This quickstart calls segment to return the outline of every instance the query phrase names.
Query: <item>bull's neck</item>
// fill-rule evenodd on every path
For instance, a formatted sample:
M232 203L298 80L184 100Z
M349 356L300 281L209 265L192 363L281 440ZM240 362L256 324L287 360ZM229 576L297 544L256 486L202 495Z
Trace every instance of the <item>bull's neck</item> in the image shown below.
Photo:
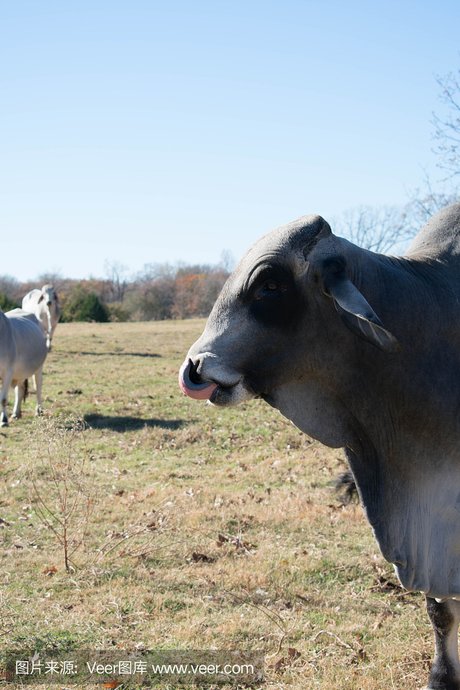
M448 311L448 288L443 282L439 266L407 259L390 257L362 250L341 239L343 251L346 258L350 279L363 294L385 326L399 341L401 348L398 353L386 353L356 338L349 351L354 359L353 363L338 380L338 394L351 412L350 423L354 426L354 437L365 438L365 445L370 444L385 455L393 454L395 447L409 449L414 443L426 447L430 442L430 430L437 425L444 414L446 377L441 370L449 365L450 376L460 376L460 357L455 357L451 340L453 327L446 330L446 322L454 322ZM438 377L431 375L437 366Z
M343 238L337 238L340 250L346 260L348 274L353 283L361 290L375 294L376 299L381 303L381 295L386 293L391 286L392 290L397 285L398 289L406 289L419 281L424 273L425 262L419 262L401 257L390 256L374 252L357 246ZM404 298L403 293L399 297Z
M346 260L348 275L356 287L360 290L384 324L401 342L405 349L414 351L418 348L423 347L439 334L434 330L449 317L449 306L452 302L452 288L445 278L444 268L439 262L419 260L402 257L394 257L376 253L357 247L346 240L340 238L339 245Z

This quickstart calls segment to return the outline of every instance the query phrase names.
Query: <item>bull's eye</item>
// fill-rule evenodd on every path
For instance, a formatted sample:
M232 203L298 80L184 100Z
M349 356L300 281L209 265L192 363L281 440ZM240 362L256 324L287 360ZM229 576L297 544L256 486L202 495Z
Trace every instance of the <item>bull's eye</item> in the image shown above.
M250 282L242 301L249 307L249 312L256 321L272 328L280 327L284 332L298 321L294 318L297 309L302 306L300 297L297 292L294 279L289 269L284 265L273 265L260 266L252 273Z
M277 281L269 279L263 282L260 286L255 293L255 299L258 300L278 294L283 291L283 285Z

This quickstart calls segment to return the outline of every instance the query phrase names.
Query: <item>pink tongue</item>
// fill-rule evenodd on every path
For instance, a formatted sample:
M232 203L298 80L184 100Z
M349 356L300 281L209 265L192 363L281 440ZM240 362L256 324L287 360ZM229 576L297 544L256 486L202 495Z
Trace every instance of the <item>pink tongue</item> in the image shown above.
M201 384L196 386L192 388L186 385L184 380L183 371L185 368L183 365L179 373L179 385L183 393L189 397L193 399L200 400L209 400L212 394L217 387L217 383Z

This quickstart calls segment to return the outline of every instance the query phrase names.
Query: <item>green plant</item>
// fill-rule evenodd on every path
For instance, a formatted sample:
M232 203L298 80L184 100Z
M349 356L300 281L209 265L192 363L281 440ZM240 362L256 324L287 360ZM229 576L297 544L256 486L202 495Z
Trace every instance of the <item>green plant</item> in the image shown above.
M18 307L18 303L9 297L6 293L0 292L0 308L3 312L8 311L14 309Z
M109 322L109 310L95 292L91 292L78 285L70 294L67 298L64 305L62 319L64 321Z

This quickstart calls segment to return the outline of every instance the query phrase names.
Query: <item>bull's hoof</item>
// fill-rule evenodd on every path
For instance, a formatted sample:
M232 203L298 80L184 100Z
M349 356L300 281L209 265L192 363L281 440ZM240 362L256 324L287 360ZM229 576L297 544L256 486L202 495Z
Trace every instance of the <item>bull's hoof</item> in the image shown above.
M42 416L43 414L43 409L41 407L37 407L35 412L35 416Z
M22 417L22 413L14 413L13 415L12 413L11 419L12 419L16 420L21 418Z
M6 419L2 419L0 422L0 427L5 427L9 426L8 420Z

